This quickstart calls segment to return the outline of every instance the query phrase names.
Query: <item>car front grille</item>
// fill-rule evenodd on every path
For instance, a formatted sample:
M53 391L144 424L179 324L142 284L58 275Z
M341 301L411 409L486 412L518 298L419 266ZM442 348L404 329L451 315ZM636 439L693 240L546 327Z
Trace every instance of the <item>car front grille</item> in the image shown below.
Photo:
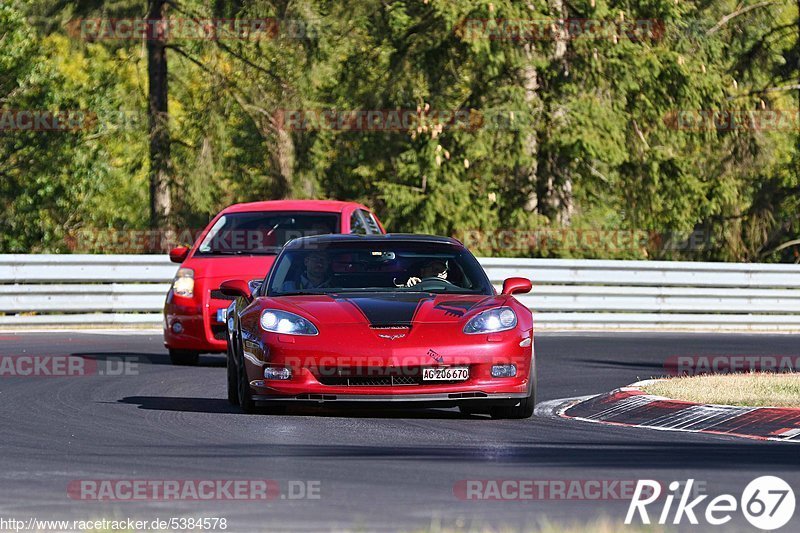
M336 386L391 386L414 385L419 385L423 383L421 377L401 376L372 377L360 376L350 377L332 376L318 377L318 379L323 385Z

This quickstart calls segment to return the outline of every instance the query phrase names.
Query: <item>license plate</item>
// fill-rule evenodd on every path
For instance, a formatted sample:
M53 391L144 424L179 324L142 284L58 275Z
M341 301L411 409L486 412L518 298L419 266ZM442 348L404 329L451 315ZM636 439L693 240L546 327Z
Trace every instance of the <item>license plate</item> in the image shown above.
M423 369L423 381L463 381L469 379L469 367L452 367L432 368L428 367Z
M227 308L222 308L224 309L218 309L216 312L216 321L219 322L223 323L226 321L227 315Z

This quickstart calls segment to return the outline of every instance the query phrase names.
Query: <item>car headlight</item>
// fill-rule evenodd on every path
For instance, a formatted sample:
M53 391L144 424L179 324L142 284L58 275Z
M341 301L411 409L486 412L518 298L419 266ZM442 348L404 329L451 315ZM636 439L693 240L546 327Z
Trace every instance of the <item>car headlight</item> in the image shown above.
M193 269L187 268L180 268L177 273L172 286L174 294L184 297L193 297L194 283L194 273Z
M265 331L284 334L313 336L319 333L316 327L310 322L304 318L298 315L284 311L269 309L262 311L260 319L261 326Z
M517 317L513 310L509 307L498 307L500 308L491 309L480 313L471 319L465 326L463 332L469 334L492 333L513 329L517 324Z

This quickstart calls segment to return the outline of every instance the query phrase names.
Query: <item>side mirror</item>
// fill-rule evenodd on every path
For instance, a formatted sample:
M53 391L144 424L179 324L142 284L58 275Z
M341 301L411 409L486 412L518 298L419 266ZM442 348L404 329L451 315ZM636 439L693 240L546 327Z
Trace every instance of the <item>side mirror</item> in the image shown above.
M170 250L169 255L171 262L180 264L184 262L189 252L189 248L185 246L180 246L174 248Z
M532 284L530 280L522 277L513 277L505 280L503 284L502 294L507 295L512 295L518 293L526 293L530 292L532 288Z
M263 284L263 279L254 279L256 280L251 280L248 282L248 286L251 295L255 295L261 288Z
M224 281L220 286L220 291L224 295L232 297L242 297L248 300L252 300L250 289L247 282L238 279Z

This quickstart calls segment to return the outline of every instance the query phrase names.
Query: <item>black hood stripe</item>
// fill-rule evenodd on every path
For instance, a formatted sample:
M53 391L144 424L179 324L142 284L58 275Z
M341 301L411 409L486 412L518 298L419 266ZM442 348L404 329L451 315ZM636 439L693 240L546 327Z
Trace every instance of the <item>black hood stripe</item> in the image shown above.
M410 326L418 310L423 302L433 300L430 296L414 294L404 294L402 295L373 296L340 298L342 301L346 301L356 306L366 318L372 327L405 326Z

